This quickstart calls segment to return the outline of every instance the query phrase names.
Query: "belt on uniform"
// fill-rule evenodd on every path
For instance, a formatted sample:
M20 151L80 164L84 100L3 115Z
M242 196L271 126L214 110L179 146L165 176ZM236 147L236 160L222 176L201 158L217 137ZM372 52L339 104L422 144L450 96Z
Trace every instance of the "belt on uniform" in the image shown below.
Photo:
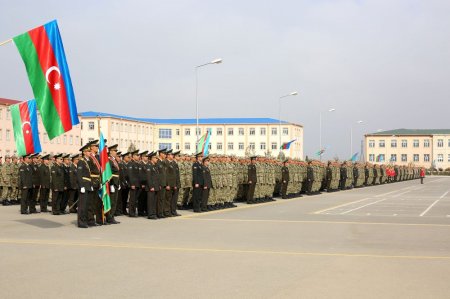
M82 179L87 181L91 181L91 178L87 177L82 177Z
M113 173L112 177L119 177L119 175L114 175Z
M91 174L91 177L96 178L100 177L100 175Z

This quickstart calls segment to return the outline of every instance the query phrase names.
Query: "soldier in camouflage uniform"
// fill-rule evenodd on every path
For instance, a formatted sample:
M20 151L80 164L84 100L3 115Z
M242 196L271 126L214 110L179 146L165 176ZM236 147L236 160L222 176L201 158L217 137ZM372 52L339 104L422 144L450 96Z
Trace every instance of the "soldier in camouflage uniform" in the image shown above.
M11 159L7 154L5 157L5 161L2 165L0 169L0 185L2 189L1 196L3 206L4 205L9 205L11 204L12 196L12 188L11 181L12 173L14 169L12 164Z

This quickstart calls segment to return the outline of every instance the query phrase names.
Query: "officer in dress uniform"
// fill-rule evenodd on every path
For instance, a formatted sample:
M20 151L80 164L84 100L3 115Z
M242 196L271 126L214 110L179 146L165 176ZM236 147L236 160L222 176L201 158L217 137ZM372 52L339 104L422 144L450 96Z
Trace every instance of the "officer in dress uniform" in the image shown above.
M50 172L49 161L50 155L46 155L42 157L42 162L40 166L39 167L39 172L40 182L41 184L39 200L40 204L40 211L43 212L48 212L48 205L50 189L51 176Z
M256 186L257 181L256 164L255 166L257 156L253 156L251 157L250 158L250 163L248 166L248 182L247 180L248 188L246 198L247 204L253 204L257 202L254 199L255 188Z
M120 183L120 167L117 158L117 149L118 145L116 144L109 147L108 146L110 164L112 173L112 177L109 183L110 187L111 210L107 213L106 217L106 221L111 224L118 224L121 222L116 221L114 217L116 213L118 197L121 188Z
M60 210L65 186L64 181L64 170L62 164L62 153L54 156L57 162L52 166L51 171L51 178L52 200L52 215L62 215Z
M160 149L158 152L158 156L159 154L157 165L160 178L161 190L160 190L158 199L157 204L157 212L158 218L165 218L166 216L164 213L164 207L166 187L166 178L167 168L165 162L164 163L166 156L166 149Z
M71 164L70 154L65 154L61 157L63 158L62 168L64 172L64 189L63 196L60 209L61 214L67 214L66 208L68 204L69 200L69 197L70 189L72 189L70 178L70 162Z
M120 192L120 200L121 204L122 205L118 204L118 208L121 209L118 212L118 216L122 215L128 215L127 208L130 187L129 183L128 168L128 164L131 160L131 157L129 152L125 152L127 153L122 153L122 161L119 165L120 169L120 177L119 175L121 187Z
M139 160L140 168L139 178L140 182L140 189L139 196L137 200L138 216L146 216L148 215L147 210L147 195L145 191L146 189L146 171L150 166L148 160L148 152L147 150L140 153L140 162Z
M172 150L167 150L167 158L166 163L167 167L166 182L167 186L166 187L166 200L165 205L167 205L167 208L165 207L164 213L166 217L180 216L176 211L177 207L178 189L177 184L178 186L177 177L177 168L176 162L172 159L174 159L174 155ZM178 170L178 176L179 174L179 168Z
M201 211L204 212L208 211L207 206L209 197L210 189L213 187L211 173L209 167L209 157L204 157L202 162L203 162L202 168L203 176L203 185L202 196L201 207Z
M147 208L148 214L147 218L154 220L158 219L157 214L157 202L158 194L161 188L159 180L160 176L159 175L157 164L157 160L158 160L156 156L157 152L152 152L147 155L150 160L149 166L146 170L145 182L147 199Z
M82 152L83 157L78 161L77 166L77 170L76 175L79 194L77 217L78 228L88 228L88 208L89 202L92 198L93 188L90 169L89 167L90 153L90 144L88 143L79 150Z
M88 226L97 226L105 224L102 213L102 201L99 195L99 191L101 186L100 176L100 172L101 168L98 155L99 147L99 140L95 140L90 143L90 154L88 163L90 171L90 175L93 188L93 192L91 193L91 197L89 201L88 210Z
M32 179L33 185L32 198L30 208L30 213L38 213L36 209L37 198L39 193L40 186L39 165L40 167L39 158L40 158L39 153L37 153L31 156L32 160L33 161L29 164L32 168Z
M141 183L140 174L139 153L139 149L131 153L132 159L127 165L128 169L128 176L130 188L129 197L129 212L128 210L129 217L137 217L136 212L136 201L139 196Z
M69 209L69 213L77 213L76 203L78 199L79 193L78 191L79 189L77 178L77 165L81 156L78 153L71 156L72 163L70 164L69 171L70 185L68 201Z
M193 200L193 211L197 213L201 213L202 194L204 182L203 171L203 167L201 162L202 156L202 152L200 152L195 155L196 159L192 166L192 172Z
M23 162L19 169L19 190L21 190L21 214L30 214L29 209L31 209L31 204L33 188L32 175L33 170L30 164L30 157L27 155L23 157Z
M289 169L287 165L288 164L288 160L287 159L283 161L283 165L281 171L282 171L281 186L281 193L282 199L286 199L287 197L287 195L286 194L289 182Z

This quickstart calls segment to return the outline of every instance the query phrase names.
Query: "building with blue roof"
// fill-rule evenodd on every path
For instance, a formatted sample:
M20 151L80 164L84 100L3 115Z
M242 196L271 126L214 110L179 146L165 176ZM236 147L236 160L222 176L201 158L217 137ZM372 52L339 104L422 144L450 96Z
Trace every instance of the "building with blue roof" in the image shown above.
M80 113L82 142L86 142L98 138L98 131L99 127L110 145L118 144L119 150L123 152L133 148L144 150L155 150L163 148L170 148L188 154L196 153L196 142L205 132L210 131L210 153L243 156L255 155L268 156L278 156L281 150L285 156L303 159L303 129L301 125L271 118L199 118L199 127L196 135L196 127L197 123L195 118L175 119L140 118L100 112L89 111ZM288 149L281 149L282 144L292 141Z

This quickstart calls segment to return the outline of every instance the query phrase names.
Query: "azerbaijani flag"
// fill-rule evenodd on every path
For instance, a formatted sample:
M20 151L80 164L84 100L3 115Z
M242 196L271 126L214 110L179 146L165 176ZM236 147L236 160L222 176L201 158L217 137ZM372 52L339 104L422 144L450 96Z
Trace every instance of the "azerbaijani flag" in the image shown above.
M10 108L13 126L15 143L16 143L17 152L19 156L23 156L29 154L42 152L39 138L38 127L38 122L36 102L34 99L14 105Z
M357 151L351 158L350 160L353 162L355 162L357 159L359 153Z
M325 149L322 149L317 152L316 153L317 156L321 156L325 151Z
M56 20L12 38L24 62L30 82L44 126L50 139L52 139L68 131L79 122L74 94L63 45Z
M297 140L295 139L293 140L292 140L288 142L282 144L280 148L281 149L289 149L291 144L295 141Z
M100 163L101 167L102 187L101 192L101 196L103 203L103 208L105 213L111 209L110 190L109 186L109 182L112 177L112 172L107 152L107 146L105 145L105 141L102 133L100 133L99 150Z
M210 130L207 130L205 134L199 139L197 146L197 153L200 152L202 152L204 157L208 156L209 150L209 145L211 133Z

